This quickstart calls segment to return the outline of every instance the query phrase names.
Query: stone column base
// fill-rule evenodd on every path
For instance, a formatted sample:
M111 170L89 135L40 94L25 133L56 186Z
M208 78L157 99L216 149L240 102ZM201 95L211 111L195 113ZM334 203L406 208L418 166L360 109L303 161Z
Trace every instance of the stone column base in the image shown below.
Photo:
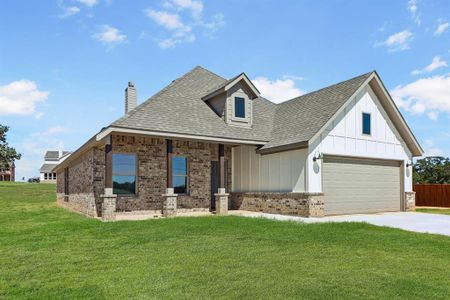
M105 194L99 196L103 199L102 204L102 221L114 221L116 218L116 205L117 195L113 194L109 194L105 189Z
M166 194L161 195L165 198L163 202L163 206L162 213L164 217L176 216L177 212L177 197L178 195L174 193L174 189L172 188L167 188L166 193Z
M216 211L216 215L227 215L228 213L228 198L229 194L225 193L225 188L219 188L218 193L214 194L215 196Z
M407 211L415 211L415 192L413 191L411 192L405 192L404 203L404 210Z

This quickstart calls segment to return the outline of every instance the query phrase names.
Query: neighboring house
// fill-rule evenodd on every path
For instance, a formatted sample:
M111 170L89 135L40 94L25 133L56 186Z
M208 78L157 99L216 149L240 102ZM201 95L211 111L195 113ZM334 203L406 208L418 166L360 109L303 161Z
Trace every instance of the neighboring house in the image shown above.
M44 160L44 164L41 166L40 171L40 182L55 183L57 179L57 175L55 171L53 170L55 166L56 166L70 156L70 152L68 151L64 151L60 150L58 151L48 151L45 153Z
M114 219L116 212L133 211L162 212L164 216L194 210L215 211L219 214L225 214L228 208L307 216L314 216L408 210L414 208L411 162L413 157L422 155L423 151L375 71L342 82L279 104L275 104L261 97L259 92L244 73L227 80L201 67L196 67L167 86L136 108L135 86L130 82L126 90L126 114L99 132L57 167L57 201L63 205L92 216L102 216L105 220Z
M3 171L0 171L0 181L10 181L14 182L15 180L15 166L14 161L9 164L9 168Z

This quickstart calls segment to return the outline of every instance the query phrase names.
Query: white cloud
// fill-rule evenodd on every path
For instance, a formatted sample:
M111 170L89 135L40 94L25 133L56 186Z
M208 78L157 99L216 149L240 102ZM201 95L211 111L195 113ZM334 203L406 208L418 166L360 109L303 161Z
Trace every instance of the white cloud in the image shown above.
M74 15L79 13L80 11L80 9L76 6L73 6L69 7L63 7L63 13L60 15L58 16L61 18L66 18Z
M417 0L410 0L408 3L408 10L410 11L412 19L413 19L416 24L420 25L421 23L421 21L418 15L418 11Z
M283 75L282 78L285 79L291 79L295 81L301 81L306 79L302 76L288 75Z
M435 120L437 119L439 113L446 113L450 115L450 74L430 77L426 78L422 78L404 86L398 86L391 91L391 95L398 106L413 114L422 114L426 113L430 119Z
M169 35L159 40L158 45L163 49L175 47L177 44L184 43L191 43L196 40L196 33L197 29L201 28L205 29L204 35L206 36L213 37L213 34L216 30L225 25L224 15L220 13L213 16L209 21L205 21L203 15L202 16L204 6L202 1L198 0L167 0L162 4L166 10L156 10L152 8L148 8L144 10L144 14L167 31Z
M165 8L171 8L175 9L179 11L186 10L186 9L191 11L194 17L200 17L201 14L203 10L203 4L201 1L191 0L169 0L164 3Z
M97 3L98 5L98 0L78 0L76 1L88 7L92 7L96 5Z
M158 24L169 30L178 30L183 29L187 26L181 21L179 14L170 13L165 11L158 11L151 9L146 9L145 11L146 15Z
M70 130L71 129L58 125L57 126L51 127L44 131L36 134L34 135L45 136L52 136L57 135L63 133L69 132Z
M192 42L196 40L195 34L192 33L192 27L183 23L179 15L175 13L172 13L164 11L158 11L151 9L146 9L145 11L146 15L156 23L172 33L172 36L159 41L158 44L162 49L171 48L178 44L182 42Z
M417 1L415 0L410 0L408 3L408 10L413 14L415 14L417 11Z
M208 30L208 35L210 35L212 34L220 28L224 26L225 24L225 18L223 14L220 13L213 16L212 21L206 23L202 21L198 24Z
M40 91L35 82L23 79L0 87L0 115L30 115L36 113L36 106L40 103L45 102L48 97L49 92Z
M437 120L439 116L439 112L435 111L431 111L427 113L427 115L431 120L435 121Z
M423 157L434 156L443 156L444 151L441 149L436 147L431 139L427 139L423 142L425 142L425 146L424 153Z
M413 35L409 30L405 30L394 34L390 36L384 41L375 43L375 47L382 46L386 46L389 50L390 52L401 51L405 50L410 49L409 43L413 40Z
M441 22L438 26L434 33L435 36L439 36L443 34L448 28L449 26L449 22Z
M103 25L101 28L100 32L97 33L92 36L93 38L98 40L104 44L110 46L112 46L125 42L127 39L126 35L122 34L117 28L112 27L108 25Z
M418 75L424 73L429 73L435 70L440 68L447 67L447 65L446 61L442 60L439 56L435 56L430 64L420 70L417 69L412 71L411 73L414 75Z
M294 80L290 79L278 79L273 81L265 77L258 77L252 80L252 81L257 88L260 92L262 96L275 103L280 103L304 94L306 92L295 86Z

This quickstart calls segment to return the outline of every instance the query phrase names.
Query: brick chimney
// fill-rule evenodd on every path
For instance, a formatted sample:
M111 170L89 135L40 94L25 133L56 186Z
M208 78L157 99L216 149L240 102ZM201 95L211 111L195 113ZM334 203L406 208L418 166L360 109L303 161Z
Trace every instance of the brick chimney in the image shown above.
M128 84L127 88L125 90L125 114L137 107L137 94L136 89L133 82L129 81Z

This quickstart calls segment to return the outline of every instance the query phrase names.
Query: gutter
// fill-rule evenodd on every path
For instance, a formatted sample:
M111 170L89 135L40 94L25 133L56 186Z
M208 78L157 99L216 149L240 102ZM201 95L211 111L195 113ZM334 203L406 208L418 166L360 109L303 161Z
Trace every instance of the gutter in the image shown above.
M263 145L267 143L267 141L248 140L244 139L230 138L224 138L211 136L207 136L191 134L175 133L171 132L155 131L136 129L120 127L109 127L96 135L96 140L99 141L103 139L109 135L113 133L120 133L142 135L149 136L162 137L186 139L211 142L222 143L226 143L240 145L238 144L257 145Z

